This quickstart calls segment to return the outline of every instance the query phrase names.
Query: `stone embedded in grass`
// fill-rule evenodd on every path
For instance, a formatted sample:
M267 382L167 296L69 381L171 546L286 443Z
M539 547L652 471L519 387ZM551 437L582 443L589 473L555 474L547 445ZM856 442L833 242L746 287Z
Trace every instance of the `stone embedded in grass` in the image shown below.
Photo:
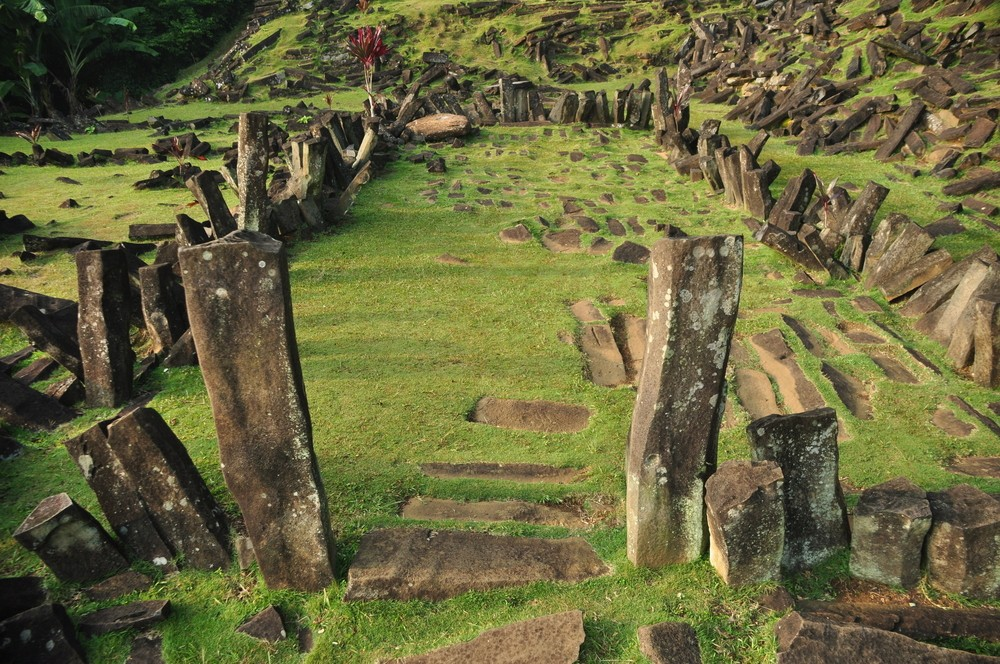
M75 627L61 604L44 604L17 614L0 622L0 660L12 662L30 662L34 664L83 664L87 662L85 651L77 639Z
M646 247L630 241L625 241L615 249L611 258L618 262L636 264L645 264L649 261L650 255L650 250Z
M428 141L438 141L468 135L472 130L471 124L467 116L445 113L438 113L420 118L410 122L405 126L415 134L423 136Z
M776 401L772 386L768 377L762 372L745 368L736 368L734 376L736 393L740 403L748 413L752 419L758 419L770 415L782 413Z
M516 463L474 462L453 464L447 463L424 463L420 465L421 471L427 476L443 479L459 479L500 480L524 483L545 483L568 484L582 479L585 470L570 468L561 468L538 464Z
M1000 548L995 544L1000 537L1000 502L984 492L969 485L961 484L944 491L928 493L933 519L933 523L927 541L928 578L931 585L939 590L981 600L995 600L1000 598Z
M161 622L171 614L171 604L169 600L145 600L99 610L81 617L77 624L81 633L91 636L95 636L125 629L144 629Z
M542 242L545 248L555 253L575 253L581 251L581 240L582 232L577 229L569 229L555 232L548 232L543 235Z
M679 622L662 622L657 624L638 628L638 637L640 650L654 664L700 664L702 660L700 648L696 632L690 624Z
M287 257L284 244L258 232L238 231L219 240L179 250L191 328L199 353L199 360L213 410L226 483L240 507L264 578L269 587L318 591L334 582L333 542L326 505L326 496L313 450L312 431L293 323Z
M112 408L121 404L131 398L134 355L131 345L129 333L131 302L126 252L120 248L77 252L76 261L79 296L79 309L78 332L88 407Z
M604 316L596 307L591 300L580 300L570 306L570 311L581 323L602 322L606 319Z
M641 372L627 451L627 555L636 566L651 567L695 561L704 551L708 538L704 523L704 482L715 468L719 427L725 406L725 374L733 328L737 316L742 279L743 242L738 236L663 239L654 246L650 266L646 353Z
M129 656L124 664L164 664L162 652L162 637L146 635L140 635L135 638L132 643Z
M625 369L628 382L633 383L637 380L645 354L647 328L646 319L637 317L630 314L618 314L610 321L615 340L621 354Z
M849 533L846 508L838 477L839 453L837 444L838 426L836 412L829 407L807 412L770 416L751 422L747 429L752 459L758 461L769 460L777 462L784 475L785 539L782 563L782 571L795 572L809 569L821 563L840 549L848 545Z
M541 400L534 401L501 399L490 397L483 397L479 401L470 417L470 421L503 428L551 433L574 433L586 429L591 413L586 407Z
M900 362L893 357L881 355L872 355L870 359L885 373L886 377L895 382L905 384L919 384L918 379Z
M37 554L61 582L84 583L97 580L127 568L128 564L108 534L89 512L77 504L65 492L44 499L13 533L14 539L27 549Z
M428 653L389 661L393 664L461 664L477 662L534 662L548 664L571 664L579 659L579 650L585 638L582 611L574 610L518 622L486 631L470 641L440 648Z
M783 493L783 476L778 464L772 461L759 461L736 460L724 462L707 481L705 498L708 526L711 534L710 561L724 581L731 587L779 579L785 528Z
M144 591L150 588L153 580L139 572L128 570L107 579L84 590L85 596L94 601L106 601L118 598L132 593Z
M627 375L623 358L614 338L610 325L603 323L583 325L580 335L580 347L587 359L587 374L590 380L597 385L605 387L618 387L630 383Z
M799 412L822 407L826 404L814 384L810 381L796 361L795 356L779 330L775 329L768 332L755 335L749 340L760 358L763 369L774 378L786 409L792 412Z
M860 380L836 368L827 362L822 362L821 368L822 373L832 384L838 396L856 418L863 420L870 420L873 416L868 394Z
M443 499L415 497L407 501L401 512L402 518L425 521L452 520L489 522L508 521L573 528L581 528L587 525L581 509L568 506L554 506L515 500L471 502L463 502Z
M925 491L905 478L900 477L867 489L863 492L854 512L851 542L850 572L854 577L911 589L919 582L921 575L921 559L925 537L931 526L931 509Z
M287 634L283 620L275 606L271 605L242 624L236 631L260 640L275 643L286 638Z
M529 229L523 224L518 224L514 226L500 231L499 235L499 239L506 244L522 244L531 240L532 235Z
M969 456L957 459L947 468L952 472L978 477L984 477L1000 479L1000 457Z
M439 601L468 592L520 586L539 581L578 582L606 574L610 571L586 541L579 538L551 539L499 536L476 532L399 528L372 531L363 536L356 556L349 570L345 601L386 599Z

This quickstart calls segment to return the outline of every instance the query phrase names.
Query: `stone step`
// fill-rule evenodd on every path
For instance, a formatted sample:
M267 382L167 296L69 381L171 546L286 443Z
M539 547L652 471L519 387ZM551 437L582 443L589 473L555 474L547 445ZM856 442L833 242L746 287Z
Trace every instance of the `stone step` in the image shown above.
M543 483L568 484L581 480L585 474L584 469L562 468L540 464L518 463L473 462L469 463L425 463L420 465L421 470L425 475L441 479L501 480L525 483Z
M590 544L581 538L547 539L491 535L485 533L411 528L373 530L362 538L358 552L349 570L345 601L386 599L439 601L467 592L519 586L539 581L578 582L610 573L610 568L600 560Z
M540 400L530 401L483 397L477 404L470 418L471 421L501 428L549 433L574 433L585 429L589 423L590 411L582 406Z
M491 522L514 521L531 524L557 526L569 528L583 528L588 525L583 512L580 508L569 506L553 506L516 500L500 501L463 502L451 500L426 497L413 497L404 505L401 514L404 518L425 521L438 521L445 520Z

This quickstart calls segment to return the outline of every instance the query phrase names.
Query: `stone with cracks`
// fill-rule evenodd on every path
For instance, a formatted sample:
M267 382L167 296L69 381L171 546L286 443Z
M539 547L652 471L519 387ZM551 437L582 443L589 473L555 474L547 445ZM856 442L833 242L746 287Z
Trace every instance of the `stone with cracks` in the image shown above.
M581 508L567 505L550 505L514 500L484 501L471 501L467 502L444 499L415 497L407 501L401 512L402 518L420 521L477 521L486 522L513 521L570 528L582 528L587 526Z
M15 615L0 622L0 661L9 662L30 662L34 664L85 664L87 659L83 648L77 639L75 629L64 607L60 604L45 604Z
M502 536L476 532L399 528L376 530L364 535L349 571L345 601L383 599L441 601L467 592L525 585L538 581L578 582L606 574L610 571L586 541L580 538L550 539Z
M834 623L793 612L779 621L774 627L778 643L777 664L816 664L822 662L919 662L923 664L996 664L997 658L943 648L919 642L902 635L879 629Z
M75 583L84 583L97 580L127 568L128 564L108 534L89 512L77 504L65 492L44 499L14 532L12 537L24 547L38 555L61 581Z
M854 513L852 528L850 569L852 576L894 586L913 587L920 581L923 544L931 525L931 512L925 491L905 478L900 477L867 489L862 494Z
M439 141L468 135L472 130L471 124L467 116L442 113L426 116L410 122L405 126L414 133L424 136L427 141Z
M131 397L134 359L129 334L131 304L130 299L129 275L126 252L120 248L78 252L76 257L79 297L78 335L86 389L86 400L89 407L111 408L122 404Z
M295 337L286 251L281 242L252 231L238 231L217 241L179 250L191 328L213 410L226 483L240 507L266 584L315 592L334 582L333 542L326 506L326 497L312 445L312 430Z
M1000 547L996 546L1000 538L1000 503L984 492L970 485L960 484L945 491L928 493L933 521L927 541L927 565L929 582L937 589L981 600L995 600L1000 598Z
M238 136L237 178L241 215L238 226L254 231L269 232L268 226L270 201L267 195L267 183L269 150L267 114L262 112L240 113Z
M777 462L784 474L785 536L781 570L791 572L808 569L822 562L849 543L849 535L846 508L838 477L839 454L837 442L838 426L836 412L829 407L801 413L769 416L753 422L747 427L752 459L758 461L769 460Z
M193 568L210 570L227 568L230 562L227 522L223 510L219 507L183 445L156 410L139 407L108 425L108 445L132 480L147 511L152 517L158 531L176 554L183 555L186 564Z
M736 236L667 238L654 245L650 264L646 356L641 370L627 453L627 546L629 559L638 566L654 567L696 560L704 551L708 540L704 522L704 481L715 470L718 434L725 406L725 374L742 283L743 239Z
M673 622L663 622L653 625L645 626L638 628L638 637L640 650L654 664L700 664L702 660L699 643L694 629L689 623Z
M711 537L709 559L724 581L731 587L764 582L779 578L782 556L785 527L783 497L783 476L778 464L772 461L756 462L744 460L724 462L706 483L706 497L707 519Z
M393 664L465 664L475 662L489 662L493 664L517 664L533 662L549 664L571 664L579 659L579 650L585 638L582 611L574 610L518 622L486 631L470 641L440 648L428 653L389 661Z

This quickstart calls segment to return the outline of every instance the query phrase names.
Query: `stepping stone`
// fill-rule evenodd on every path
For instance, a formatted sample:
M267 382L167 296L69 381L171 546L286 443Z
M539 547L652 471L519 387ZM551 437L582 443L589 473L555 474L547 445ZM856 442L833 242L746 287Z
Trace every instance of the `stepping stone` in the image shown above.
M645 264L649 261L650 250L646 247L630 241L626 241L617 247L613 254L612 259L618 262L637 264Z
M950 409L943 407L939 407L932 418L932 423L948 435L956 437L966 437L975 431L975 427L972 425L959 420Z
M856 418L864 420L872 420L872 412L868 395L861 381L841 371L823 361L821 369L824 376L833 384L834 388L841 400Z
M881 306L873 299L867 296L860 296L853 299L852 303L859 312L866 313L883 313Z
M439 256L434 260L439 263L449 265L464 266L470 264L468 260L446 253Z
M408 519L428 521L450 520L490 522L508 521L573 528L584 528L587 524L580 510L569 507L558 507L522 501L498 501L464 502L444 499L413 497L404 505L401 515Z
M472 662L489 662L497 664L510 664L536 662L548 664L571 664L579 659L579 650L585 638L582 611L575 610L519 622L486 631L471 641L441 648L428 653L389 661L394 664L466 664Z
M576 405L540 400L533 401L502 399L484 396L477 404L470 418L474 422L502 428L549 433L573 433L584 430L589 423L590 411L585 407Z
M587 357L588 378L595 384L605 387L617 387L629 383L621 353L616 343L610 325L606 324L590 324L584 326L581 332L580 343L581 350Z
M522 244L532 240L532 235L529 229L522 224L517 224L516 226L502 230L499 234L499 239L506 244Z
M735 387L738 399L745 410L749 413L752 421L772 414L778 414L782 412L777 404L771 383L766 374L752 369L740 368L735 370Z
M611 218L607 220L607 224L609 232L614 236L623 237L628 233L622 223L616 219Z
M134 602L129 604L102 609L84 616L78 622L78 629L83 634L94 636L131 628L138 629L144 629L165 620L171 614L171 604L169 600L150 600Z
M874 363L885 373L886 377L895 382L906 384L919 384L919 381L904 365L894 358L882 355L874 355L870 357Z
M602 322L606 320L604 316L590 300L581 300L570 306L572 314L582 323L598 322Z
M606 574L611 571L597 556L590 544L581 538L547 539L499 536L475 532L399 528L372 531L362 538L358 552L349 571L345 601L382 599L439 601L468 592L519 586L539 581L578 582Z
M1000 457L980 457L973 456L956 459L948 468L949 471L977 477L995 478L1000 480Z
M421 471L427 476L444 479L501 480L524 483L543 483L568 484L581 480L585 474L583 470L571 468L561 468L539 464L479 462L454 464L444 463L425 463L420 465Z
M610 252L614 248L614 244L605 238L599 236L594 238L587 252L592 255L604 255Z
M663 622L654 625L639 627L638 634L640 650L654 664L700 664L702 660L696 632L690 624L678 622Z
M595 233L599 232L600 228L596 221L589 216L572 216L571 218L582 231L588 233Z
M774 378L786 409L791 413L800 413L825 406L825 402L816 387L806 376L795 360L794 355L781 334L780 330L775 329L768 332L755 335L749 340L760 358L764 370Z
M543 246L547 249L555 253L575 253L581 251L581 240L582 232L577 229L569 229L560 231L545 233L542 239Z

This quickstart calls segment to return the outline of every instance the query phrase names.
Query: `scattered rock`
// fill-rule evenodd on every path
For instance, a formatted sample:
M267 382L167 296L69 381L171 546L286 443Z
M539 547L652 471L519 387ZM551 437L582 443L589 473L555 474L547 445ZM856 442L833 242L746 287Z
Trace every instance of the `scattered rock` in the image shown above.
M286 638L287 634L282 618L275 606L271 605L242 624L236 631L260 640L275 643Z
M502 242L509 244L522 244L532 240L532 235L529 229L523 224L518 224L514 226L500 231L499 237Z

